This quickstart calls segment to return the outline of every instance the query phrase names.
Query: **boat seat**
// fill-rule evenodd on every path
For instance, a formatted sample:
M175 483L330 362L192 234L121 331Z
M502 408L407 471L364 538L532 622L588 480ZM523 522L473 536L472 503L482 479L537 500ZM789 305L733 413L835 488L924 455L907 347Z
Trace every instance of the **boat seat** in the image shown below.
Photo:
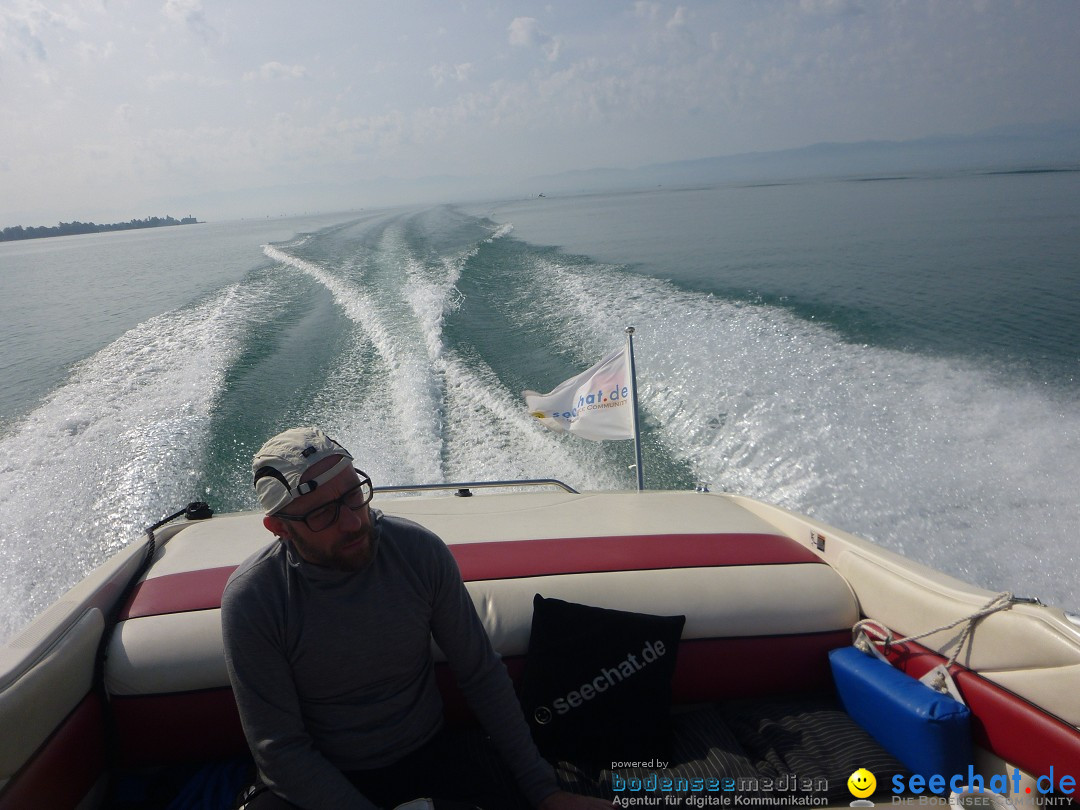
M810 551L778 532L759 532L539 538L509 541L449 542L484 626L515 681L520 679L528 649L534 595L641 613L686 616L673 682L673 704L684 704L827 689L830 683L827 650L850 643L850 627L859 617L857 602L843 578ZM220 624L220 598L226 580L240 560L215 557L221 549L207 550L226 520L235 522L229 532L245 535L228 548L253 551L270 539L256 515L223 518L187 528L169 541L150 574L135 590L109 643L105 675L124 761L135 764L231 755L246 750L224 664ZM445 664L437 665L450 720L463 722L468 713ZM196 557L205 567L189 568ZM218 729L209 740L205 729Z

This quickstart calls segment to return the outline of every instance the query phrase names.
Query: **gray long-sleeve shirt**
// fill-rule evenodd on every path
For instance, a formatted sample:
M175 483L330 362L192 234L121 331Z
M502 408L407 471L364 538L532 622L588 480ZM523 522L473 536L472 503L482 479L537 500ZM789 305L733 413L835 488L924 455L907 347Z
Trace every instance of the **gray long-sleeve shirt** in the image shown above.
M445 654L468 701L534 806L557 788L552 769L537 753L503 664L491 646L449 550L437 536L408 520L380 516L373 510L375 555L361 572L334 571L304 562L287 542L277 541L242 563L227 582L221 603L225 658L247 740L263 778L276 793L304 808L374 808L346 779L343 772L386 766L428 742L442 726L442 701L434 679L431 637Z

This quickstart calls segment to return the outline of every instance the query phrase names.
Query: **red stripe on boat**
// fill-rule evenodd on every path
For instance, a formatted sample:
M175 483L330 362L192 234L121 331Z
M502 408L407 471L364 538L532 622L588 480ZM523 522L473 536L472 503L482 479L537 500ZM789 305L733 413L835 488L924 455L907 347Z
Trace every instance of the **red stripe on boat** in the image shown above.
M466 581L471 581L585 573L705 567L808 563L821 563L820 558L784 535L748 533L721 534L685 534L565 538L454 544L449 546ZM139 583L121 619L219 608L222 591L235 565L160 576Z
M197 570L162 576L143 581L135 589L126 607L119 616L121 620L158 615L220 608L221 598L225 584L237 566L226 566L217 568Z
M25 810L29 808L75 808L86 798L105 769L106 763L102 742L105 737L105 719L100 697L93 693L86 696L65 720L61 723L42 747L15 775L0 792L0 810ZM4 733L19 733L14 729L5 729Z
M1045 766L1050 765L1055 771L1055 780L1063 775L1080 775L1080 730L1053 716L1016 694L970 670L955 664L950 671L962 696L972 712L972 734L975 742L1005 760L1038 777L1050 775ZM891 644L887 655L897 667L917 679L936 666L945 663L944 658L918 643L902 641Z
M748 533L684 534L571 538L458 544L450 546L466 581L598 572L770 564L821 563L817 556L788 537L780 535Z

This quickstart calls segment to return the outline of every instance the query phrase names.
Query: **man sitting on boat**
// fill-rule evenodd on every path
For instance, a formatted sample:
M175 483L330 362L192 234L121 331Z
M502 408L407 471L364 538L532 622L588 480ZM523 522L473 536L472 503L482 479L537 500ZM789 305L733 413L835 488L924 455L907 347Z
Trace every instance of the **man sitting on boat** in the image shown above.
M523 800L542 810L587 810L611 804L559 791L551 766L542 759L532 741L507 672L488 639L448 548L437 536L416 524L369 508L373 487L345 449L316 428L297 428L277 435L263 446L253 460L254 485L265 514L264 525L279 538L241 564L229 580L222 599L222 620L226 662L245 734L266 789L248 801L248 810L297 807L369 810L397 805L419 796L434 796L437 807L479 807L496 810L521 806ZM469 704L506 765L472 752L488 741L476 739L470 749L443 728L442 700L436 685L430 642L433 637L445 655Z

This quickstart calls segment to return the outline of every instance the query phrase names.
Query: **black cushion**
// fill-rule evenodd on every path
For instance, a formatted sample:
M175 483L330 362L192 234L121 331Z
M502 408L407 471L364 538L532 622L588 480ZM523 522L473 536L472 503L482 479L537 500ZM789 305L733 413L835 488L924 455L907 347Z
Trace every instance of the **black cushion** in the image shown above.
M535 740L542 753L551 760L574 758L609 765L614 761L645 760L667 756L672 677L685 616L654 616L571 603L535 595L532 628L522 687L522 703Z

